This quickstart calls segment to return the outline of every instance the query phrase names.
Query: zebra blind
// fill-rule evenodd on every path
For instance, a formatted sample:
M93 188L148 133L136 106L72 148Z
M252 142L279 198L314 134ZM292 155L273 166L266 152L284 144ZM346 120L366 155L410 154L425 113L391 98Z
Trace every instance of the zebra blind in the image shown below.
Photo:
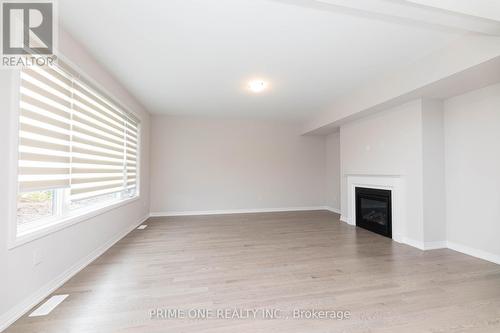
M138 143L139 127L139 123L136 119L129 118L126 123L126 163L127 181L126 185L128 191L136 191L137 183L137 169Z
M68 187L70 186L70 157L71 121L71 79L54 69L43 69L38 67L21 71L19 134L19 184L21 192Z
M104 95L81 79L57 66L46 69L36 67L32 69L23 69L21 75L21 92L19 180L20 192L25 192L46 189L69 188L70 201L76 201L107 194L125 191L134 194L137 188L137 162L140 124L137 118L124 110Z

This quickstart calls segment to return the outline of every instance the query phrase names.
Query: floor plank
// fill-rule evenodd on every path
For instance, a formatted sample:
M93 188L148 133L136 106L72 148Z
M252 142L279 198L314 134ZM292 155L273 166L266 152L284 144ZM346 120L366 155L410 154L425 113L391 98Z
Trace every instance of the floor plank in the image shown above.
M317 211L158 218L149 218L146 230L135 230L60 288L54 294L70 294L68 298L47 316L32 318L25 316L8 329L7 333L52 332L56 333L73 332L363 332L500 332L500 266L449 250L420 251L362 229L357 229L339 221L339 216L330 212ZM186 319L151 320L149 311L156 309L203 309L278 310L283 317L292 313L294 309L350 311L351 318L347 320L315 319L241 319L237 320L219 319L190 320Z

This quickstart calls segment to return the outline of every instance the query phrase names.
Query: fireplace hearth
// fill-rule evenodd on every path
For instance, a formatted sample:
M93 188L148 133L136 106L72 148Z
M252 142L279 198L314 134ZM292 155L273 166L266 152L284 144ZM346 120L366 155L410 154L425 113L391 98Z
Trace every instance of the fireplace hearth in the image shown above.
M356 226L376 233L387 237L392 238L392 216L391 191L387 190L370 188L356 187L355 192L356 214Z

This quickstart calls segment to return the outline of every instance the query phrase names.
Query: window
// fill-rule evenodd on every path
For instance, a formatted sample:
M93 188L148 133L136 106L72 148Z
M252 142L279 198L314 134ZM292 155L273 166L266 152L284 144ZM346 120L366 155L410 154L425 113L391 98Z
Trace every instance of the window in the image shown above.
M48 190L44 191L38 191L34 192L22 193L18 195L18 223L21 225L44 218L48 217L53 216L54 210L54 200L55 194L53 190Z
M21 70L19 108L19 150L18 173L17 224L18 234L56 223L62 219L100 208L138 195L137 178L138 180L139 120L89 84L65 65L46 67L34 67Z

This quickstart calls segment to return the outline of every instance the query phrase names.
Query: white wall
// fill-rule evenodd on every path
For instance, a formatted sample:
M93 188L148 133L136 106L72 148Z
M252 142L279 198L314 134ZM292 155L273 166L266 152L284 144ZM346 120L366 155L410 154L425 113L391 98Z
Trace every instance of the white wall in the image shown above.
M17 164L17 161L6 161L6 157L10 155L10 149L18 149L11 144L15 132L11 134L9 126L12 117L11 102L13 87L11 70L0 70L0 112L0 133L4 133L4 140L0 140L0 156L5 158L0 166L0 186L3 190L0 193L0 263L0 330L8 322L27 309L39 297L44 297L48 290L58 285L57 281L66 277L72 270L113 239L127 231L149 213L149 115L120 84L92 59L81 46L61 30L59 44L62 53L103 86L115 98L140 116L142 124L141 174L141 199L134 202L31 242L9 250L7 246L8 223L15 223L8 220L9 203L8 182L9 178L15 176L10 174L10 163ZM33 251L38 251L43 257L42 263L37 266L33 265Z
M481 256L500 263L500 101L500 85L497 84L450 99L444 102L445 137L446 193L447 221L447 236L450 246L474 255Z
M446 219L445 196L445 173L444 150L444 126L443 103L439 100L422 100L422 130L423 134L422 138L423 160L423 204L424 236L425 242L432 247L440 247L445 245L446 237Z
M404 236L415 242L423 242L423 200L422 195L423 187L422 164L422 100L416 100L400 106L343 125L340 130L341 158L341 208L343 216L348 216L347 205L347 175L351 174L362 175L403 175L406 186L406 230Z
M151 212L155 213L197 211L264 209L310 207L324 206L325 202L325 137L300 136L301 124L266 120L247 120L195 117L165 116L153 116L152 124Z
M340 211L340 180L341 176L340 163L340 132L336 132L326 136L326 177L325 181L326 189L326 205L333 210Z

